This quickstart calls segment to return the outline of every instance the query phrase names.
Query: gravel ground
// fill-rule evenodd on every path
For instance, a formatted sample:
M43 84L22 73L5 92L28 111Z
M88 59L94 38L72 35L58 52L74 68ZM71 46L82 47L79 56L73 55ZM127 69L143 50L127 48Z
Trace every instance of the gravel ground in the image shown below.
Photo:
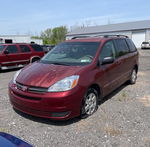
M16 71L7 71L0 74L0 131L7 132L26 140L35 146L40 147L52 147L56 146L61 147L71 147L69 146L78 147L80 146L85 147L145 147L150 147L150 76L150 50L140 51L140 66L137 83L134 85L129 85L125 84L115 91L112 94L105 98L105 100L99 107L98 111L90 117L85 119L80 120L79 118L61 122L48 120L30 116L13 110L9 102L7 85Z

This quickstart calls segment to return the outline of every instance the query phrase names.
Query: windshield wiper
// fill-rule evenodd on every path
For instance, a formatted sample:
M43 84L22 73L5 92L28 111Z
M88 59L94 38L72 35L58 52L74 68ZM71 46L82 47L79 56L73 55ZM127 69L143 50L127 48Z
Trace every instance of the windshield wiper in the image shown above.
M69 64L64 63L52 62L51 64L57 65L61 65L70 66Z

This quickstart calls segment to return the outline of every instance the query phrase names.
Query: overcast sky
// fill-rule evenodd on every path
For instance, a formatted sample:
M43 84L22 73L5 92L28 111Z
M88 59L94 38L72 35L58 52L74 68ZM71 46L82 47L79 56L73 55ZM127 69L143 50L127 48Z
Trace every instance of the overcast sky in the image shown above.
M33 34L35 35L48 28L51 28L63 25L66 25L67 27L85 24L86 25L100 25L112 23L129 22L129 21L144 20L150 19L150 0L92 0L37 0L0 0L0 35L27 34Z

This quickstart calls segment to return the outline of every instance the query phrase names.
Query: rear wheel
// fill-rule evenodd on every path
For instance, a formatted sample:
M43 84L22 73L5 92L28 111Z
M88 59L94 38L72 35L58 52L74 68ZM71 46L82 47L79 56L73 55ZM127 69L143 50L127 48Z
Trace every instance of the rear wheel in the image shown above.
M87 93L86 93L82 103L81 110L81 118L83 118L87 117L91 115L97 110L98 106L98 95L97 91L93 88L89 88L91 89L88 89Z
M129 81L130 83L131 84L135 84L137 79L137 72L135 68L132 70L131 76Z

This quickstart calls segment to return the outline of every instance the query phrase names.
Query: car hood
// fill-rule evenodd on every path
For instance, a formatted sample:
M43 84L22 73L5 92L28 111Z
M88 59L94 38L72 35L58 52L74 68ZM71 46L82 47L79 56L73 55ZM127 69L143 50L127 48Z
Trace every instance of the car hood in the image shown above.
M33 146L22 140L10 134L2 132L0 132L0 146L3 147L22 147L20 146L25 147L33 147Z
M26 67L21 71L16 80L18 83L23 84L29 86L41 87L45 87L47 88L55 83L60 80L66 77L71 76L78 73L81 70L87 66L68 66L60 65L48 64L38 63L34 63Z

